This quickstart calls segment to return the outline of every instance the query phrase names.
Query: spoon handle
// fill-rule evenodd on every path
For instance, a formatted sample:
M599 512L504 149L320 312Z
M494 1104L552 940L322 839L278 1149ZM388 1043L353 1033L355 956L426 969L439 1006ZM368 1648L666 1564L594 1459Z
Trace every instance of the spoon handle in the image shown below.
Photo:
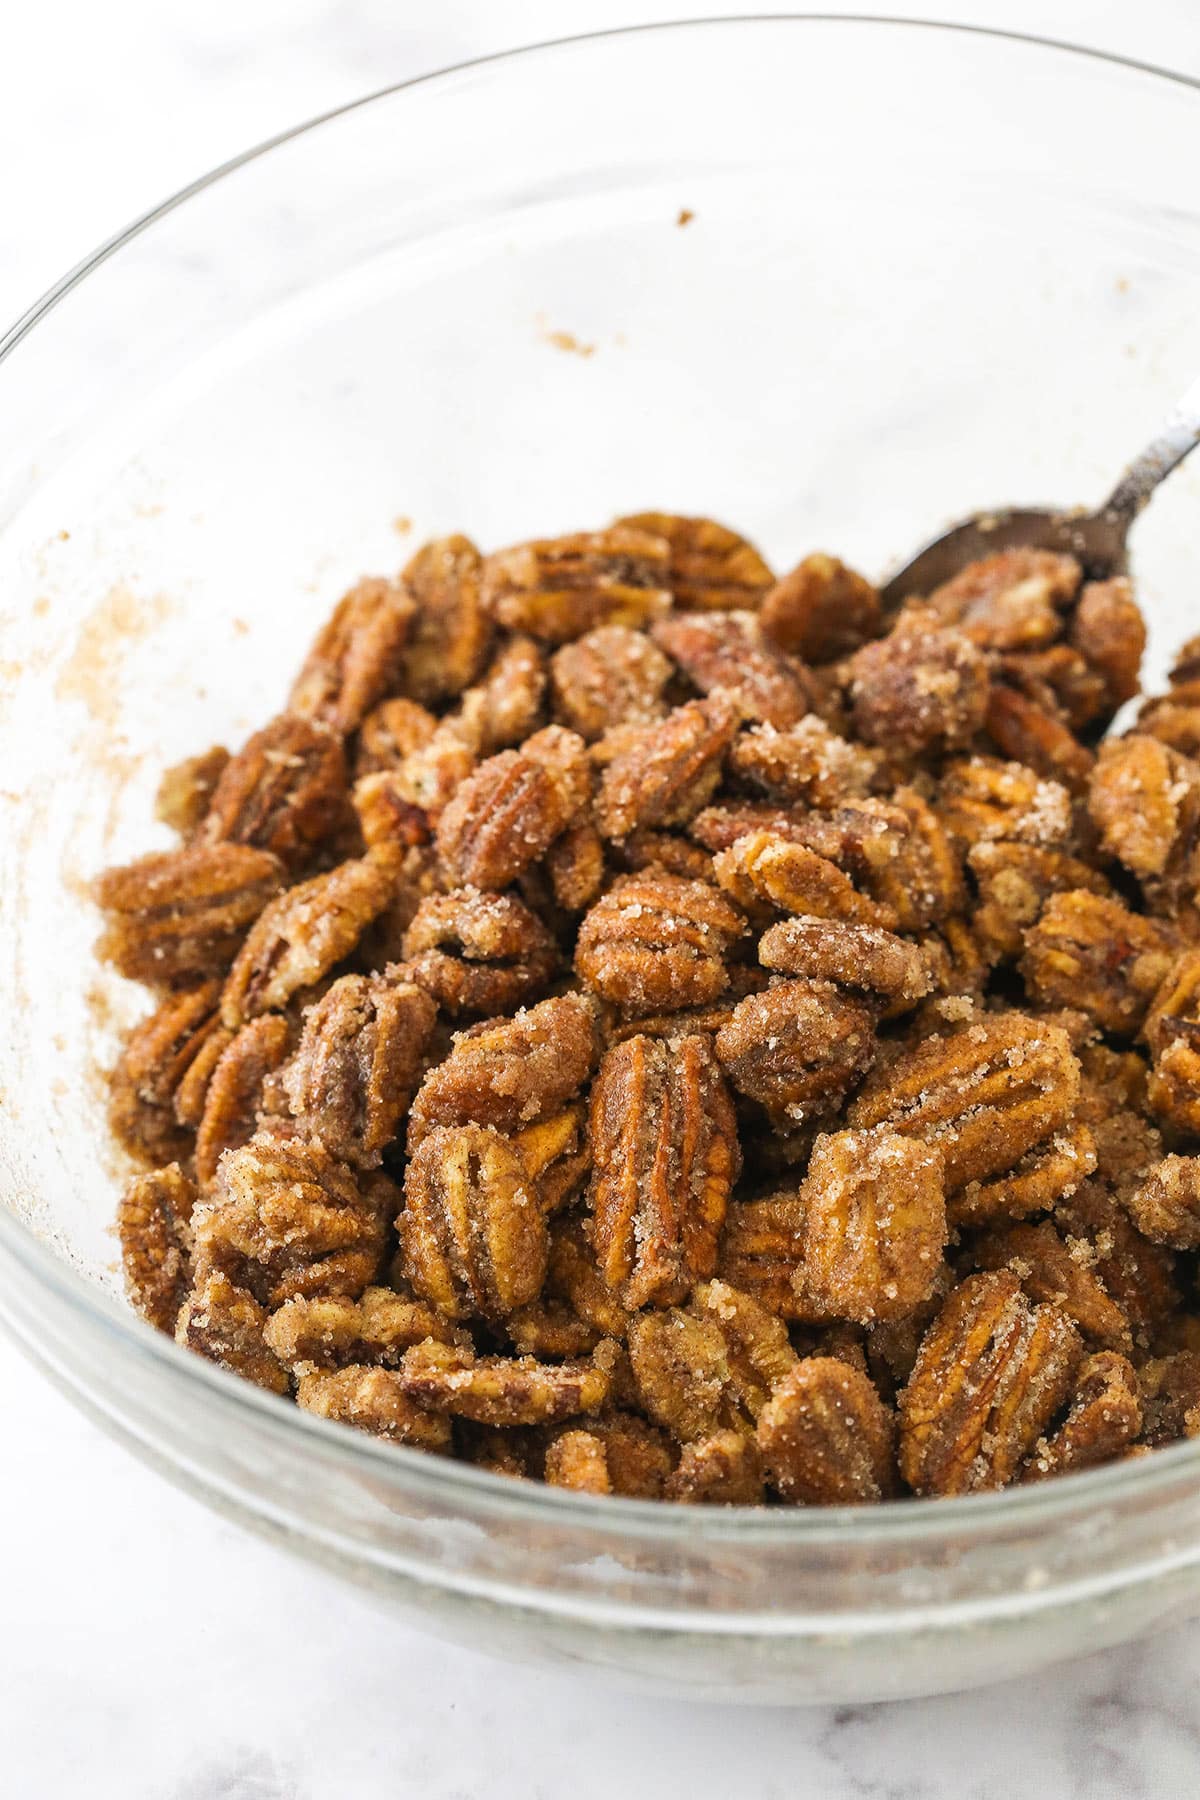
M1200 378L1196 378L1169 413L1156 437L1125 469L1108 499L1100 510L1101 514L1131 523L1144 506L1157 486L1200 442Z

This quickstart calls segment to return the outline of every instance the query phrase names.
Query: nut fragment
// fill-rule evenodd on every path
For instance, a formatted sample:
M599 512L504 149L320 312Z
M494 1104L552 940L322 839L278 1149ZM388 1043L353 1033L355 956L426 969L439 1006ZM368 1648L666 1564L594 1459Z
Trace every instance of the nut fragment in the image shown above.
M593 1087L591 1125L593 1238L603 1277L627 1309L682 1300L697 1280L714 1272L718 1239L740 1160L733 1109L708 1038L695 1035L670 1042L636 1036L607 1052Z
M1094 759L1091 752L1077 740L1067 724L1047 702L1048 696L1033 698L1008 682L994 681L987 699L986 730L1004 756L1062 783L1074 792L1087 785Z
M686 1504L757 1505L763 1501L763 1482L760 1453L755 1442L736 1430L725 1430L685 1445L679 1462L665 1486L666 1498Z
M878 591L872 584L836 558L815 552L773 586L762 603L760 617L764 633L784 649L815 665L829 663L851 654L880 630L882 616Z
M918 1494L957 1494L1004 1486L1011 1479L1069 1395L1081 1355L1080 1337L1064 1312L1052 1305L1031 1306L1011 1269L971 1276L955 1289L925 1336L911 1377L900 1397L900 1470Z
M793 1280L803 1254L805 1227L804 1193L792 1190L749 1201L733 1201L728 1207L718 1260L718 1272L723 1280L758 1301L767 1311L786 1319L807 1317Z
M437 830L437 848L450 879L457 885L501 890L537 861L587 802L590 784L583 740L559 727L551 727L527 740L521 751L503 751L486 761L464 781L441 815Z
M455 1329L428 1305L384 1287L368 1287L358 1299L340 1296L297 1297L284 1303L268 1320L264 1330L265 1342L282 1363L300 1373L350 1364L396 1366L405 1350L430 1338L454 1342Z
M915 754L934 749L950 749L966 744L982 727L988 710L989 676L984 655L962 632L941 627L935 614L917 607L908 607L887 637L859 648L846 667L850 701L857 732L868 742Z
M433 1029L437 1009L422 988L407 982L353 975L339 978L307 1012L299 1045L282 1081L291 1110L305 1132L320 1139L334 1155L359 1168L375 1168L398 1133L418 1082L424 1052Z
M967 863L976 882L979 900L971 922L979 944L992 963L1019 957L1028 932L1038 921L1051 895L1079 891L1112 898L1109 880L1081 860L1060 850L1027 843L979 841L971 847Z
M763 637L754 614L725 612L704 614L680 614L658 621L651 630L653 640L704 695L720 688L730 694L744 716L782 729L794 725L809 712L814 695L801 665Z
M413 752L426 748L438 730L438 721L433 714L413 700L398 696L383 702L367 715L359 729L354 771L358 778L383 771L398 769Z
M990 1270L1008 1267L1018 1274L1027 1297L1036 1302L1053 1302L1065 1312L1086 1339L1099 1347L1128 1353L1133 1348L1129 1322L1096 1271L1087 1245L1078 1239L1063 1238L1051 1221L1045 1219L1035 1224L1021 1223L1011 1225L980 1238L974 1246L974 1257L981 1269Z
M1072 799L1066 788L1017 763L1006 763L994 758L977 756L950 763L941 781L938 804L942 820L968 846L997 840L1053 846L1066 845L1073 828Z
M188 1227L195 1200L195 1187L176 1163L135 1178L127 1188L117 1210L117 1227L121 1248L126 1292L131 1304L147 1321L161 1331L171 1333L188 1287Z
M212 982L168 996L156 1010L133 1030L110 1077L109 1125L124 1148L144 1162L164 1161L187 1154L188 1137L176 1108L180 1089L194 1066L221 1031L217 1015L218 983Z
M1162 925L1132 912L1116 900L1080 890L1052 895L1038 923L1026 934L1022 971L1030 994L1044 1005L1073 1007L1087 1012L1105 1031L1128 1035L1142 1026L1155 994L1171 968L1175 946L1169 931Z
M228 750L221 746L215 746L209 750L185 759L167 769L160 780L155 799L155 817L186 839L190 839L205 816L213 793L230 758Z
M299 716L323 722L336 731L347 734L360 724L370 710L398 686L402 658L413 616L414 604L399 584L375 578L362 581L341 600L315 640L290 693L289 710Z
M1176 1354L1151 1360L1143 1364L1139 1371L1139 1388L1144 1410L1142 1443L1154 1446L1200 1436L1200 1352L1186 1350Z
M424 899L404 936L404 973L450 1013L500 1014L512 1011L548 985L557 963L557 947L542 921L514 896L465 887Z
M715 1035L716 1052L732 1081L743 1094L767 1107L775 1117L794 1125L826 1111L841 1099L872 1059L876 1046L872 1008L823 981L785 981L740 1001L731 1019Z
M682 1007L707 1004L723 992L730 982L725 957L745 928L742 915L719 890L703 882L687 880L652 869L643 874L620 877L586 915L579 929L576 951L576 973L586 986L631 1014L645 1013L671 1005Z
M577 1428L559 1433L546 1451L545 1478L549 1483L591 1493L612 1493L639 1498L662 1498L675 1461L666 1435L633 1413L613 1412L589 1419L585 1430Z
M719 881L744 908L751 909L763 903L782 911L887 928L897 923L895 911L860 892L849 877L833 861L801 843L794 842L774 832L755 831L737 839L730 849L721 851L714 859L714 870Z
M895 1491L895 1422L868 1376L839 1359L817 1356L798 1361L776 1390L758 1420L757 1441L769 1482L782 1499L794 1504L853 1504L884 1499Z
M503 626L552 644L564 643L604 625L641 626L670 607L670 549L665 539L653 532L627 525L616 525L604 531L531 542L489 555L483 563L483 604Z
M1136 1372L1126 1358L1109 1350L1087 1357L1080 1366L1066 1416L1050 1438L1039 1441L1026 1464L1023 1478L1027 1481L1087 1468L1115 1458L1138 1437L1142 1427L1143 1413Z
M591 744L615 726L656 722L667 711L662 695L672 672L669 660L644 633L621 626L604 626L555 651L549 668L556 718Z
M684 824L703 807L717 787L726 753L740 722L740 713L727 695L720 693L676 708L660 723L632 731L604 770L595 805L596 824L604 838L623 840L638 828Z
M109 869L95 881L95 899L109 921L96 953L125 976L155 986L194 982L224 973L245 934L283 884L283 868L273 854L247 846L222 843L152 854L126 866Z
M294 869L311 859L314 848L334 832L344 817L347 800L345 758L339 738L304 719L284 714L252 737L224 768L199 831L203 842L241 842L271 852Z
M816 713L807 713L788 729L778 730L773 724L760 724L740 734L730 751L729 766L738 775L779 800L821 807L835 807L844 799L867 795L879 778L880 754L837 735Z

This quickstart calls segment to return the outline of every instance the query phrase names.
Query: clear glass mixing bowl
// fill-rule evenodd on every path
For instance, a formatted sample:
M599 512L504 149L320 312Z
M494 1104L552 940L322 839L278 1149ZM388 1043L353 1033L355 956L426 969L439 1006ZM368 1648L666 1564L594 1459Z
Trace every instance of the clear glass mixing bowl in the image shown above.
M649 507L711 513L749 532L780 569L817 546L877 571L947 518L990 503L1094 500L1200 364L1200 93L1188 82L1083 53L994 35L873 20L775 19L644 29L497 58L385 93L275 141L171 201L65 279L0 344L0 803L6 823L0 925L6 1027L0 1052L0 1293L6 1325L57 1383L138 1454L196 1495L442 1631L509 1654L568 1658L691 1695L808 1702L934 1692L1028 1669L1200 1610L1200 1445L1002 1497L852 1510L701 1511L580 1497L513 1483L335 1428L233 1379L142 1326L121 1304L108 1225L121 1172L107 1146L98 1073L138 998L95 970L85 879L105 862L151 847L155 773L170 759L243 735L278 704L299 647L342 588L361 571L394 569L419 536L463 528L488 547ZM1180 471L1136 530L1136 562L1153 626L1152 675L1184 631L1194 631L1199 470Z

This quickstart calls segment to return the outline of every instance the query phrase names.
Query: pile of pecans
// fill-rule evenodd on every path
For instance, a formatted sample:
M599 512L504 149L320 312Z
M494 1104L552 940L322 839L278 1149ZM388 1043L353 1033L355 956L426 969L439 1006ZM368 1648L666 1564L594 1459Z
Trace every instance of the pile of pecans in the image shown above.
M141 1314L184 1345L318 1415L506 1473L583 1491L711 1503L839 1503L993 1489L1134 1454L1200 1430L1200 639L1126 736L1101 740L1113 713L1136 693L1145 631L1127 580L1088 581L1071 556L1028 551L995 554L888 618L870 582L823 554L777 581L748 541L711 521L653 514L483 557L460 536L423 547L398 580L366 580L343 599L311 648L284 711L232 756L217 748L167 773L158 808L179 844L99 878L103 958L156 996L112 1073L112 1129L141 1164L118 1214L128 1293Z

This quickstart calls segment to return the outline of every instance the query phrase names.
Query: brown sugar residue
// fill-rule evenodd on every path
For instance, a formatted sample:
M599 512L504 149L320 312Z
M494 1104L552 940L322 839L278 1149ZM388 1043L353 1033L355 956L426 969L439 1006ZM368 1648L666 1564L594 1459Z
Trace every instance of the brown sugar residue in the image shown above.
M595 344L584 342L568 331L557 329L545 329L542 334L544 341L552 347L564 352L574 354L586 359L591 357L595 352L596 348Z
M46 596L42 596L34 601L32 609L34 616L40 618L44 617L49 613L51 605L50 599Z
M692 222L695 217L694 211L686 207L682 207L679 212L676 221L678 227L685 227Z
M400 514L392 519L392 528L399 535L408 535L412 530L414 521L407 515Z
M109 728L115 723L119 709L119 669L127 649L161 625L172 611L172 604L165 596L141 597L124 585L117 585L93 608L81 625L72 654L66 661L56 684L56 697L61 700L72 699L81 702L94 722Z

